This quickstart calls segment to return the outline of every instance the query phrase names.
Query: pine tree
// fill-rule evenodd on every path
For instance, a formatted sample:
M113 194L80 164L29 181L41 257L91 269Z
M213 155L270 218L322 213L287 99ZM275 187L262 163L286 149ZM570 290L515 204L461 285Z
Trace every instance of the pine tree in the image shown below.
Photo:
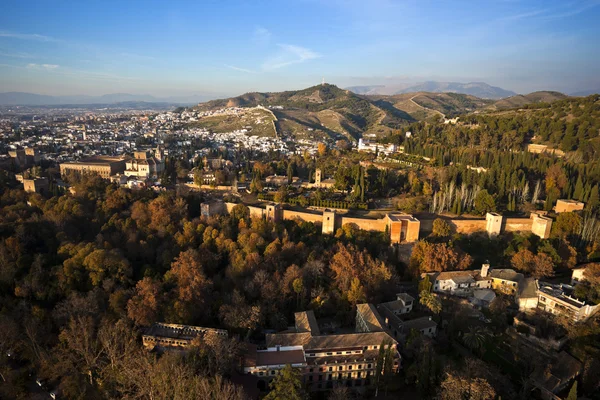
M574 382L570 390L568 395L567 400L577 400L578 396L577 395L577 381L574 381Z

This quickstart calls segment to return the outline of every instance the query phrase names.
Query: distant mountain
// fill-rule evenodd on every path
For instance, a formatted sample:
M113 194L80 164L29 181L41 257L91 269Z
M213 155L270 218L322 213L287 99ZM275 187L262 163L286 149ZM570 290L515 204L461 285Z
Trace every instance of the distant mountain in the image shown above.
M157 97L150 95L138 95L123 93L106 94L101 96L87 96L83 95L65 96L52 96L29 93L17 92L0 93L0 105L28 105L33 106L56 105L66 105L71 104L75 105L88 104L110 104L132 102L159 103L182 104L195 104L215 98L215 96L205 95L172 96L170 97Z
M569 95L576 97L584 97L595 94L600 94L600 89L590 89L588 90L580 91L572 93Z
M489 85L489 84L482 82L461 83L455 82L443 82L429 81L403 89L394 94L400 94L416 92L450 93L457 93L470 95L485 99L499 99L516 95L516 93L511 91Z
M375 95L378 94L384 94L380 92L383 89L387 87L384 85L371 85L369 86L355 86L347 87L346 90L349 90L356 94L364 94L362 95L371 94Z
M508 109L521 107L528 104L540 103L542 102L547 103L568 98L569 96L559 92L551 91L539 91L524 95L517 95L500 100L493 104L490 108L498 110Z

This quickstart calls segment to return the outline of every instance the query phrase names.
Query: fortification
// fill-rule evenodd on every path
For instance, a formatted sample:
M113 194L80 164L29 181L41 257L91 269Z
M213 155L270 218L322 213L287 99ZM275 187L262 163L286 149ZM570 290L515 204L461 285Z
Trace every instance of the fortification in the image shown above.
M325 210L323 213L322 234L333 234L335 231L335 227L336 215L335 211Z
M555 212L558 213L567 212L580 211L584 209L585 203L574 200L558 199L555 208Z
M533 221L531 229L532 233L533 233L543 239L549 238L553 221L551 218L547 217L544 214L533 212L530 217Z
M279 222L282 220L283 214L281 204L275 203L271 204L266 205L266 219L275 222Z
M503 216L494 212L486 213L486 230L490 236L496 236L500 234L502 230Z

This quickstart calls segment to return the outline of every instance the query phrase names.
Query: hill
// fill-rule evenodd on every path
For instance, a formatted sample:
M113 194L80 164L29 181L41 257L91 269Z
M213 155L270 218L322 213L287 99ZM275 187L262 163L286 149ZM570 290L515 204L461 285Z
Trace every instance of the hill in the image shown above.
M518 95L503 99L498 101L491 106L490 109L500 110L516 108L522 107L529 104L542 103L550 103L554 101L566 99L568 96L559 92L551 91L539 91L524 95Z
M392 104L394 108L405 112L418 121L430 118L436 115L440 115L446 117L450 117L483 109L491 104L492 100L485 100L474 96L455 93L437 93L420 92L386 96L369 96L369 98L375 101L385 101Z
M456 82L443 82L429 81L400 90L395 94L401 94L419 92L449 93L457 93L470 95L486 99L499 99L516 95L516 93L508 90L493 86L483 82L460 83Z
M367 97L358 95L348 90L341 89L334 85L326 84L311 87L303 90L267 93L247 93L236 97L211 101L199 104L196 108L200 110L206 110L229 107L254 107L259 105L271 107L278 120L278 131L301 138L312 138L323 136L333 139L344 137L351 139L358 139L364 133L386 134L390 131L406 123L415 121L415 118L403 111L394 107L391 103L381 99L375 101Z

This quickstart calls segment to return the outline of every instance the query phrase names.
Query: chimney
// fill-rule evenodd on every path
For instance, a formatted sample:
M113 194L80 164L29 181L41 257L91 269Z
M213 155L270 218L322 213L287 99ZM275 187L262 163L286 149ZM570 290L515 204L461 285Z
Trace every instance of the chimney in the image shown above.
M487 277L490 267L490 264L482 264L481 272L481 276L485 278L486 277Z

